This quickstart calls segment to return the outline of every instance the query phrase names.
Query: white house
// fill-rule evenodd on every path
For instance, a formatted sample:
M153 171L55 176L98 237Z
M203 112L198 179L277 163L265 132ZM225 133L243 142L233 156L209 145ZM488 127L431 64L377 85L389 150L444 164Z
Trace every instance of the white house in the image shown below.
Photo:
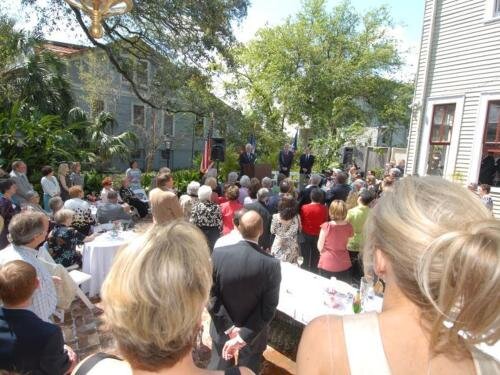
M429 174L438 175L464 183L489 183L492 187L495 217L500 217L500 181L498 172L500 161L500 0L426 0L419 60L408 141L407 173L423 175Z

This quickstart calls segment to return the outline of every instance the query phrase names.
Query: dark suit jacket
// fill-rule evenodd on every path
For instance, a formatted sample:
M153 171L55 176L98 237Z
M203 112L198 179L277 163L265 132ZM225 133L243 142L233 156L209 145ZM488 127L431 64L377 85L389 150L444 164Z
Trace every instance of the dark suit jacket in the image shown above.
M259 245L264 249L268 249L272 246L271 240L270 225L271 227L272 216L267 207L262 203L256 200L256 202L244 205L245 209L252 210L258 212L261 217L263 221L263 227L264 231L259 240Z
M308 159L306 154L302 154L299 159L300 171L301 174L311 174L312 167L314 163L315 159L314 155L310 154ZM305 172L303 172L303 168L305 168L308 170Z
M52 375L64 374L70 368L70 360L64 348L64 342L61 330L58 326L41 320L32 312L28 310L16 309L10 309L0 308L0 368L16 371L20 373L29 373L32 375L39 375L43 374Z
M217 333L213 340L221 344L229 338L223 333L233 326L241 327L240 336L254 352L263 351L267 343L267 329L274 316L279 299L279 291L281 280L280 261L262 251L257 244L243 240L236 244L214 249L212 256L214 281L211 292L209 311Z
M293 162L294 153L292 151L288 151L285 155L284 149L279 152L279 162L280 172L281 172L288 176ZM282 168L286 168L286 172L284 169Z
M125 212L124 208L119 204L113 203L107 202L109 203L105 203L98 207L96 215L97 217L97 222L101 224L119 220L122 220L130 222L131 220L131 216Z
M350 186L346 184L342 184L344 185L336 185L331 189L327 192L326 201L328 207L332 201L335 200L341 200L346 201L349 194L351 190Z
M256 157L254 153L251 153L249 158L246 152L244 152L239 155L239 163L241 172L243 172L243 166L246 165L253 165L255 162Z
M313 189L317 189L320 187L313 185L308 185L307 187L300 191L298 199L299 201L299 208L306 204L312 203L311 202L310 195ZM325 199L325 195L323 193L323 195Z

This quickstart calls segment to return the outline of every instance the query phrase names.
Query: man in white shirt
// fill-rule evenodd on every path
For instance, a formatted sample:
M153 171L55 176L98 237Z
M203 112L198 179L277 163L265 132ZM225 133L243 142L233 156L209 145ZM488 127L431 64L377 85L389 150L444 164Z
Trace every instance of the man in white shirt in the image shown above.
M232 231L225 235L221 237L215 242L214 249L217 248L232 245L239 242L244 239L238 229L239 224L240 222L240 218L249 210L242 208L234 213L233 220L234 227Z
M38 253L37 249L38 245L44 242L49 226L49 222L45 214L37 212L23 212L13 217L9 225L9 232L13 243L0 252L0 266L14 260L22 260L32 265L35 269L41 286L34 292L32 303L30 310L43 320L47 322L56 309L57 299L57 295L53 279L49 272L37 258Z

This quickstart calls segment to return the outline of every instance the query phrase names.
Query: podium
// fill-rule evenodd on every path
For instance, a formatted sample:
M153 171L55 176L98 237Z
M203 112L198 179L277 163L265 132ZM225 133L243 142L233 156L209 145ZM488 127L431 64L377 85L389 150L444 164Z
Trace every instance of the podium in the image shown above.
M269 164L258 164L254 165L244 165L243 168L243 174L246 175L251 178L255 177L259 179L260 180L265 177L269 177L272 178L272 166Z

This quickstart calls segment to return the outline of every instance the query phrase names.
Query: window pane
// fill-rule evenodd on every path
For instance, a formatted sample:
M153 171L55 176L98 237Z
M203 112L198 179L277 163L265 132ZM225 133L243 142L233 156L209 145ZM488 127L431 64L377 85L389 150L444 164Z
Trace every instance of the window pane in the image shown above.
M163 129L164 135L169 136L173 136L174 134L174 116L165 112L164 113L164 120Z
M495 16L500 16L500 0L495 0Z
M148 86L148 62L144 60L140 60L137 62L136 69L137 79L137 83L142 86Z
M485 142L500 142L500 102L488 102L488 114L486 126L486 138Z
M134 105L133 108L133 124L137 126L144 126L145 122L145 111L144 106L138 105Z
M445 166L445 162L448 150L449 145L430 145L429 148L427 175L443 176Z
M443 105L438 105L434 106L433 121L431 129L431 142L450 142L452 125L453 126L455 110L456 104L445 104Z

